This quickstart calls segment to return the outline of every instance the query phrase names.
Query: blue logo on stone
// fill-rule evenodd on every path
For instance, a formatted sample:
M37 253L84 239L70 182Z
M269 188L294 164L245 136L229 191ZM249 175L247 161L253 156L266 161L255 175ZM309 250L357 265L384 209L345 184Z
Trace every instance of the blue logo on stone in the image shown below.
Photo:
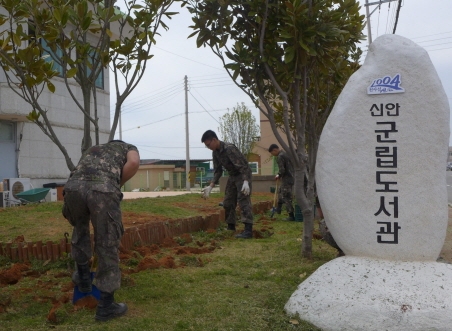
M383 76L385 77L375 79L372 83L367 89L367 94L382 94L397 93L401 93L405 92L405 89L401 87L401 75L397 73L394 77L388 76Z

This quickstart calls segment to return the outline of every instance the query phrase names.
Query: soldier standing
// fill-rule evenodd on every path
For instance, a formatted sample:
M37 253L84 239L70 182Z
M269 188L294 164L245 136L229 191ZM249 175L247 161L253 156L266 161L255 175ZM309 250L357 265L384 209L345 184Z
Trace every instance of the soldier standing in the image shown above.
M72 171L68 180L64 187L64 196L63 215L70 223L74 227L71 241L72 247L72 256L76 263L77 269L73 277L79 288L80 292L89 293L92 289L89 261L92 256L90 237L90 219L94 230L94 251L98 258L98 264L94 283L100 291L100 297L95 316L96 320L105 321L125 314L127 310L127 304L114 302L114 291L120 288L121 273L119 267L119 257L118 252L120 241L124 231L120 206L122 195L120 188L127 181L134 176L138 169L140 161L139 153L135 146L119 140L112 140L106 144L93 146L85 152L76 168Z
M235 237L247 239L252 238L252 230L253 220L251 200L251 186L252 172L247 160L235 145L220 141L214 131L208 130L203 135L201 141L212 151L214 170L214 176L210 184L203 191L203 197L207 199L215 184L217 184L223 172L223 166L228 172L229 176L225 190L225 197L223 203L223 207L225 210L225 216L228 226L228 230L236 231L236 207L238 202L242 216L242 221L245 226L244 231Z
M281 180L281 183L278 194L278 203L276 211L279 214L281 214L282 205L285 204L289 216L285 221L295 221L294 210L292 201L293 199L294 172L293 167L291 161L284 150L280 150L277 144L271 144L268 150L273 156L277 157L277 162L279 169L279 171L275 178L277 180Z

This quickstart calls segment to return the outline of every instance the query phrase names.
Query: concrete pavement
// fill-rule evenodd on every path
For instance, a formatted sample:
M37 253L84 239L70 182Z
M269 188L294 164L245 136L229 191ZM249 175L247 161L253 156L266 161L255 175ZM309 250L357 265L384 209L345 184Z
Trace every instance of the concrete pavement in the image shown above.
M193 188L189 191L152 191L144 192L146 191L140 192L123 192L125 201L126 200L130 199L145 198L154 198L158 197L175 196L187 194L196 194L200 195L201 193L201 189L199 188ZM219 187L215 187L214 189L213 187L212 193L219 193Z

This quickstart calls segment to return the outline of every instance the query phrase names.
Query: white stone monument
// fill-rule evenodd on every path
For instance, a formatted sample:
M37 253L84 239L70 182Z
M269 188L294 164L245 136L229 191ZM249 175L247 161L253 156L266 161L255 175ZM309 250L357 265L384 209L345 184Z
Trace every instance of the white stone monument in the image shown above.
M288 313L309 321L324 330L399 331L452 330L452 265L436 262L444 242L448 220L448 214L445 166L447 162L449 138L449 107L447 98L439 78L426 51L410 40L400 36L387 34L378 38L371 44L363 66L351 76L336 103L321 135L316 167L316 178L318 193L326 223L337 243L347 256L327 262L300 285L284 307Z

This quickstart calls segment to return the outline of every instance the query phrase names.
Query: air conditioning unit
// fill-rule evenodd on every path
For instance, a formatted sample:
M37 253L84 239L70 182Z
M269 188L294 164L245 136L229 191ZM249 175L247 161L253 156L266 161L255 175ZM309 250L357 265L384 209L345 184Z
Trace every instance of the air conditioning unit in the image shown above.
M9 178L7 181L8 185L8 189L10 197L9 197L11 202L14 203L20 203L20 200L16 193L19 193L30 190L31 188L30 178Z

